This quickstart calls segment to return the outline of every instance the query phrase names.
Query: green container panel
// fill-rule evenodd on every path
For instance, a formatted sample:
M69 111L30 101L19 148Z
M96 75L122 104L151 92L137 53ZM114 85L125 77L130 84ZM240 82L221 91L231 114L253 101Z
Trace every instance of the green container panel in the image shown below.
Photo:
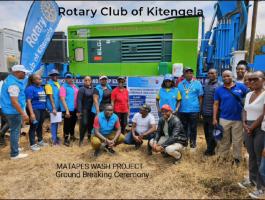
M177 18L173 20L166 20L151 22L141 22L133 23L111 24L90 25L72 26L68 26L68 41L70 64L70 71L83 75L92 75L97 76L103 74L114 76L118 75L137 76L155 76L160 74L158 66L160 62L166 61L169 65L168 72L172 72L172 63L182 63L186 66L191 66L196 73L198 46L198 35L199 17L188 17L186 18ZM94 60L97 55L95 44L99 38L109 39L111 42L106 44L106 40L101 44L102 56ZM74 56L74 49L79 47L84 48L84 60L80 62L75 61ZM87 37L79 37L77 32L81 29L87 31ZM110 44L112 41L112 39L123 39L116 43ZM160 41L157 37L163 38ZM140 39L148 39L143 41Z

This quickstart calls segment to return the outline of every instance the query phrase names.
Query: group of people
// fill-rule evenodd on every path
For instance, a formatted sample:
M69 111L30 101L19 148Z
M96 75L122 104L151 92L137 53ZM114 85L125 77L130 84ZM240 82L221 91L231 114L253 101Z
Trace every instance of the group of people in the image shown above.
M23 65L16 65L12 67L12 73L4 81L1 93L1 104L3 117L7 122L11 132L10 137L11 159L23 158L28 155L19 151L19 138L22 121L29 121L30 125L29 134L30 147L32 151L37 151L48 144L44 142L42 135L42 126L47 109L51 117L61 112L64 119L63 128L63 142L57 135L59 121L51 124L51 136L53 145L59 145L62 141L65 146L69 146L71 142L77 140L75 136L75 125L79 119L79 145L82 146L86 133L89 142L94 150L94 156L97 157L103 149L112 154L116 153L114 147L122 143L133 145L137 149L143 144L143 140L147 140L147 152L150 156L154 152L160 152L165 156L170 156L174 158L174 163L178 163L182 156L182 150L189 146L191 152L195 152L197 145L197 127L199 116L202 116L206 143L205 157L217 154L219 160L226 161L232 145L233 164L239 166L242 160L242 145L246 146L249 157L249 178L239 183L240 187L245 188L255 185L258 189L249 194L256 199L265 193L265 188L265 124L264 120L265 108L265 92L264 87L265 79L264 72L247 72L247 62L241 60L236 67L237 77L235 81L232 72L228 70L222 71L222 82L218 78L218 72L212 68L208 72L208 79L203 84L193 76L193 69L188 67L184 68L183 75L176 82L171 74L166 75L156 98L159 120L157 125L151 111L151 107L145 104L140 107L140 111L133 116L131 130L126 134L126 128L130 109L128 91L125 86L126 77L117 77L118 86L114 89L108 84L108 76L100 76L98 85L94 87L90 76L85 76L83 85L80 89L74 82L74 77L70 72L66 73L63 85L58 82L58 70L53 70L49 73L50 79L43 89L40 75L34 74L30 76L26 88L23 80L27 72ZM221 139L216 139L213 133L218 128L221 132ZM6 129L5 125L0 132L0 144L3 143L3 136ZM35 139L37 135L37 143Z

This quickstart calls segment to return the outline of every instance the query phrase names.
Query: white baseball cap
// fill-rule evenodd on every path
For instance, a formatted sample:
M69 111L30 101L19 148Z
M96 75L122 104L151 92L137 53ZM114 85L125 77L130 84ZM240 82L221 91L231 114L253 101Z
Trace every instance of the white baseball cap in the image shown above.
M101 77L100 75L99 80L105 79L108 79L108 77L104 75L102 76Z
M20 71L27 73L30 72L24 67L26 66L20 65L14 65L12 68L12 70L13 72Z

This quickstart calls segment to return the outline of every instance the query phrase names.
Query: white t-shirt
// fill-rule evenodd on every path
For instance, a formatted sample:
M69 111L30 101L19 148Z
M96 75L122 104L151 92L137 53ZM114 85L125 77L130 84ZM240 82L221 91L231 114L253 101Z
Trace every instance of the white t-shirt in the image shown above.
M249 105L249 100L252 94L253 94L253 90L252 92L250 92L246 95L245 102L244 110L246 111L247 120L253 121L255 120L263 113L265 101L265 91L264 91L250 104Z
M150 129L151 125L155 125L155 120L154 116L150 113L148 113L148 114L144 119L140 113L136 113L133 117L132 122L135 123L136 123L136 132L140 134L142 134L148 130Z

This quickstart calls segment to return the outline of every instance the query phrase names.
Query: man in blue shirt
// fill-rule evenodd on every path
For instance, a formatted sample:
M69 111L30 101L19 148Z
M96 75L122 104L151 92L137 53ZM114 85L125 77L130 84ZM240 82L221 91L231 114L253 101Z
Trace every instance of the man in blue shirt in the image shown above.
M2 111L6 118L10 129L10 140L11 154L10 152L11 159L19 159L24 158L28 156L28 154L24 154L19 152L19 139L22 121L28 121L28 116L25 111L26 100L24 92L24 79L27 71L23 65L14 65L12 68L12 73L5 80L2 87L1 96L1 103Z
M190 147L192 151L195 151L196 149L197 129L197 125L198 115L201 110L202 98L203 93L203 89L201 84L200 81L196 80L193 79L193 69L188 67L184 69L184 73L185 79L177 85L182 98L181 101L179 111L179 116L184 128L184 133L185 131L186 135L190 140Z
M232 72L228 70L223 72L222 76L224 84L216 89L214 97L214 108L213 121L213 125L218 125L218 111L219 109L220 123L224 130L222 140L218 144L217 149L217 153L219 157L224 158L228 155L231 145L233 146L233 155L234 161L232 162L239 166L242 155L241 156L243 133L243 128L241 120L241 116L243 105L242 100L248 92L248 88L242 83L234 82L232 76Z
M125 139L124 135L121 134L121 129L119 119L117 115L113 113L113 106L110 104L106 104L108 105L105 105L104 111L99 113L95 118L94 121L94 134L92 134L91 141L92 148L95 150L94 155L96 158L99 154L101 145L103 142L106 151L110 152L112 154L116 152L113 149L113 147L119 144L123 143L124 139Z

